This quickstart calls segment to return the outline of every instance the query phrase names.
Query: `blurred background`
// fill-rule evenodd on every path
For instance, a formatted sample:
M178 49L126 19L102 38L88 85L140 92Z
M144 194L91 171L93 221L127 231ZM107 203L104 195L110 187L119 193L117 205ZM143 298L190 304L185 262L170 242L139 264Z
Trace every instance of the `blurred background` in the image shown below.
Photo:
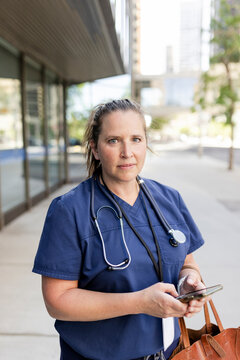
M0 223L2 227L25 210L29 208L64 183L79 181L85 174L83 149L82 145L84 128L91 109L97 104L115 98L129 97L141 103L145 111L150 143L156 146L180 142L194 149L201 156L203 151L226 161L226 167L233 169L234 161L239 164L239 150L235 151L235 159L233 148L239 149L240 141L239 100L240 95L239 86L240 59L239 54L239 3L233 1L211 0L128 0L104 1L68 0L41 2L36 0L6 1L2 0L0 4L0 178Z
M232 296L230 306L223 311L227 325L240 319L233 310L240 299L239 290L230 291L235 277L239 276L240 142L240 1L226 0L0 0L0 250L1 286L4 296L0 307L3 312L0 330L0 359L39 359L28 355L29 336L38 350L39 358L56 359L56 337L43 306L40 291L36 286L36 278L29 275L47 208L51 199L58 194L64 192L86 177L83 137L84 130L92 108L98 104L116 98L131 98L140 103L144 109L149 137L149 144L158 157L149 154L149 161L145 171L148 176L178 188L182 193L205 235L209 236L211 241L205 246L210 257L207 262L206 252L199 256L199 264L204 265L213 286L217 274L223 276ZM21 347L23 355L10 353L13 336L22 335L14 343ZM24 289L25 297L18 289L19 280ZM38 328L32 326L32 319L38 322ZM9 311L7 298L13 299ZM44 345L49 352L44 355ZM50 339L54 336L54 346Z

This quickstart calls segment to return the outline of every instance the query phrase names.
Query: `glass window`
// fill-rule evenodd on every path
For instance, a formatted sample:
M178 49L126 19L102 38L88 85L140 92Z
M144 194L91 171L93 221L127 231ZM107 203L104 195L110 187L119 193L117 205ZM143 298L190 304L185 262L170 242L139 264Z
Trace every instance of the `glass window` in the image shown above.
M8 49L1 45L0 46L0 168L1 204L3 213L8 211L25 202L25 188L24 165L24 155L22 129L21 110L21 93L20 84L19 61L17 52L14 53Z
M64 113L63 94L63 85L61 84L59 84L59 129L59 141L60 161L60 180L62 183L65 179L64 156L65 151L64 134Z
M45 152L43 132L43 91L42 87L40 66L28 58L26 60L26 121L27 127L26 127L28 143L27 151L29 162L29 176L30 198L42 193L45 189Z
M49 186L51 187L59 183L60 173L60 160L59 137L60 113L59 90L59 86L57 83L57 79L54 73L47 71L46 74L46 110L48 129L48 172Z

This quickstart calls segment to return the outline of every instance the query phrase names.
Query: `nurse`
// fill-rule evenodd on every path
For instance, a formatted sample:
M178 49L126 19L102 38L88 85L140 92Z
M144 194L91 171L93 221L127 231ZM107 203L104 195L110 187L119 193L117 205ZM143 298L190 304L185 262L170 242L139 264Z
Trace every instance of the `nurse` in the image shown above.
M127 99L110 102L96 107L88 123L85 135L87 157L88 179L69 192L53 200L48 211L34 264L33 271L42 275L42 289L46 307L50 315L56 319L55 327L60 336L61 360L93 359L100 360L168 359L178 342L180 333L177 318L183 316L190 317L201 310L205 300L195 300L185 305L175 298L180 294L195 290L203 287L198 267L192 253L205 243L182 199L177 191L152 180L144 179L146 185L171 227L184 233L186 241L173 246L151 203L136 179L143 168L147 147L146 127L143 113L139 105ZM123 215L121 220L119 209Z

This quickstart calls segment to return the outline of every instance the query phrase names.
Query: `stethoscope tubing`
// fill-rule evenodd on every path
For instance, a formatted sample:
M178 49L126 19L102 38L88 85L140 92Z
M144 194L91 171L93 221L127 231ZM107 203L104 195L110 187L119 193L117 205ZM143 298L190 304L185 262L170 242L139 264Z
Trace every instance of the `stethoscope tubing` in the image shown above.
M170 238L169 240L170 244L174 247L177 247L179 243L180 244L185 242L186 241L186 237L182 231L176 230L172 228L171 227L164 216L163 215L159 207L151 193L147 187L143 179L140 178L140 176L137 176L137 180L153 208L157 216L164 227Z
M114 205L117 209L118 211L118 215L117 213L112 207L108 206L103 206L98 209L97 214L95 214L94 207L94 181L92 178L91 201L91 213L93 218L100 237L102 245L104 259L107 264L109 267L109 269L116 270L123 270L127 268L130 265L131 261L131 255L126 242L123 227L123 219L122 212L116 201L111 197L105 189L101 189L105 195ZM103 238L99 225L97 217L99 211L104 208L110 208L116 214L117 218L119 218L122 237L123 242L127 253L128 258L122 262L117 264L111 264L107 258L105 244Z
M138 176L137 175L137 179L138 183L144 192L150 203L153 206L154 210L163 226L164 226L165 229L169 234L172 229L167 221L164 217L155 200L148 189L143 179ZM119 218L123 218L122 212L117 203L111 195L103 188L101 188L101 189L107 197L113 204L117 209L118 210ZM96 219L96 215L94 209L94 187L92 184L91 208L91 210L92 216L94 220Z
M123 217L122 212L116 201L112 198L110 194L103 188L101 188L101 190L105 195L112 203L117 209L118 211L118 217L121 219ZM91 214L94 220L97 218L95 213L94 206L94 181L96 181L92 178L91 195Z
M137 180L144 193L148 199L160 221L164 227L168 234L171 230L172 230L169 224L163 215L155 200L147 187L143 179L138 176L137 175Z
M117 212L112 207L108 206L103 206L99 208L96 216L94 208L94 183L95 179L92 177L91 196L91 204L90 206L91 210L91 214L94 221L100 237L102 245L104 259L110 269L115 270L122 270L126 268L130 265L131 261L131 256L125 238L123 227L123 214L121 208L108 191L101 186L101 190L110 201L116 208ZM105 245L101 231L99 226L97 217L98 213L102 208L109 208L113 210L120 221L121 232L123 241L128 257L127 259L122 262L118 264L113 264L109 262L107 258ZM170 237L169 242L174 247L178 246L179 243L185 243L186 239L185 235L181 231L173 229L169 224L163 215L159 207L151 193L147 187L143 179L139 176L137 176L137 181L140 187L143 191L161 223ZM126 217L126 213L124 216Z
M131 262L131 255L126 242L124 233L123 228L123 222L122 218L119 218L120 222L121 232L123 241L126 251L128 255L128 258L122 262L118 264L114 264L110 263L108 259L107 260L106 250L104 242L102 235L97 219L94 220L101 240L103 252L104 259L107 264L111 269L118 270L123 270L129 266Z

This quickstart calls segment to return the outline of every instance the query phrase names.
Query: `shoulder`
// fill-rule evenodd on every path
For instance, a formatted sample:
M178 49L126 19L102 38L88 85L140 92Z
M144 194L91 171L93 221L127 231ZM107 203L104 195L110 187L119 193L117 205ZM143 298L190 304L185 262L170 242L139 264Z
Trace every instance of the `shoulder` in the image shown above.
M151 192L153 196L158 196L163 197L169 200L175 201L179 201L179 196L180 196L179 192L175 189L166 185L160 183L154 180L150 179L143 178L144 182Z
M79 208L80 203L82 205L89 202L91 187L91 178L82 182L72 189L65 193L53 199L48 210L51 211L55 210L59 208L63 208L67 210L67 211L74 212L75 207Z

